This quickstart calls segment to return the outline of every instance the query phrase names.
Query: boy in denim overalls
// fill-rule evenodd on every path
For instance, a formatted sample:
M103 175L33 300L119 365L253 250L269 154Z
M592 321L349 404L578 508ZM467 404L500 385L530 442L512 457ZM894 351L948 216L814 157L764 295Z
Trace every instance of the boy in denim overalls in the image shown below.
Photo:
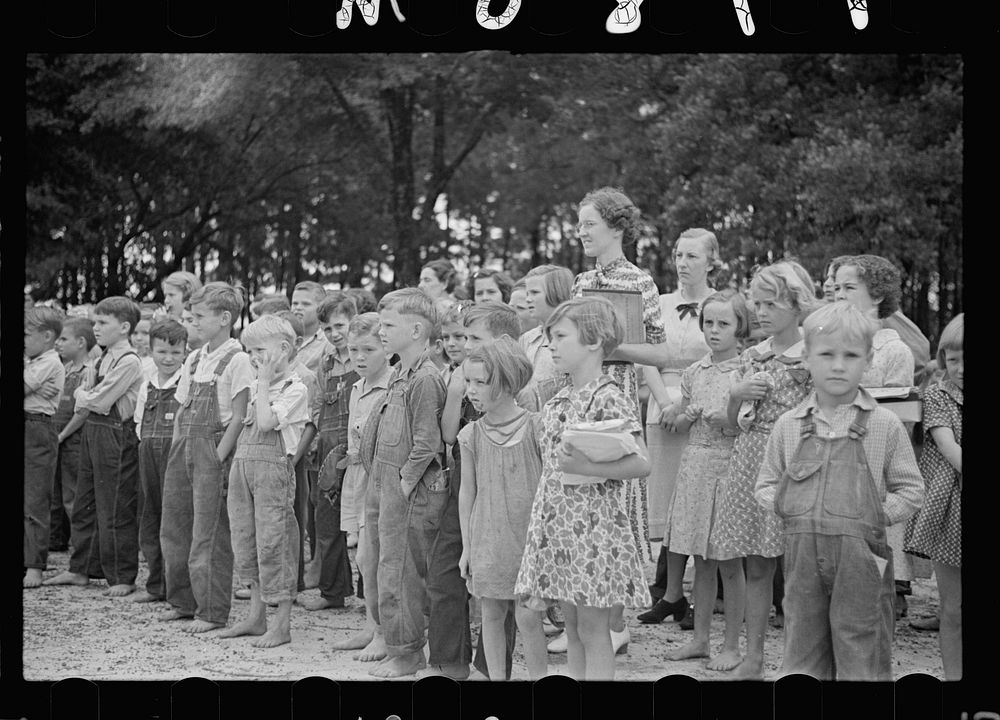
M163 486L178 405L175 395L186 353L187 332L180 323L172 319L154 321L149 331L149 348L155 372L147 377L139 392L134 419L139 437L139 466L141 495L142 499L139 522L139 543L148 567L146 590L135 595L133 602L148 602L165 600L166 596L163 573L163 562L160 544Z
M427 340L439 317L433 300L420 289L406 288L389 293L379 302L380 335L387 354L398 353L400 360L390 376L385 404L371 415L363 432L362 452L370 453L363 463L370 468L370 481L380 488L379 512L373 528L369 520L365 531L378 534L378 609L388 656L369 673L377 677L398 677L411 675L427 665L424 653L428 558L450 496L450 488L442 470L443 445L439 423L446 391L437 368L428 356Z
M858 383L872 357L873 322L846 301L823 306L803 322L805 357L816 389L798 407L780 416L772 431L755 489L757 501L783 518L786 540L784 559L785 593L785 648L781 673L802 673L826 680L892 680L891 649L894 622L892 557L884 528L909 516L921 506L924 489L909 438L898 416L879 405Z
M72 316L63 322L63 329L55 347L63 362L65 371L65 382L58 409L51 419L58 433L59 450L51 507L52 519L50 523L50 550L65 550L72 538L70 518L75 497L82 429L87 413L75 414L75 390L82 385L93 385L95 369L88 352L96 345L92 320Z
M51 495L58 453L57 433L52 421L64 389L65 370L55 349L55 344L62 331L62 314L53 308L41 306L27 309L24 316L24 353L25 359L23 373L24 395L23 403L24 415L24 572L23 587L39 587L42 582L42 572L46 567L50 541L50 527Z
M191 296L192 329L205 345L187 358L175 395L179 403L164 480L160 542L163 558L167 600L173 608L158 617L163 621L194 619L181 629L195 634L221 627L227 622L232 598L233 558L226 501L230 463L245 413L253 375L248 357L237 340L231 338L231 328L243 305L242 291L223 282L209 282Z
M128 298L117 296L101 300L94 309L94 333L97 344L104 348L97 370L96 382L93 387L80 386L76 391L75 414L85 413L75 500L71 517L74 546L68 571L48 580L47 584L87 585L96 568L95 555L99 556L100 571L108 582L107 596L123 596L133 593L138 570L138 532L137 513L138 473L137 440L133 418L137 395L142 382L141 361L128 340L140 317L139 307Z
M292 458L299 443L299 437L309 418L309 407L306 387L297 376L287 370L295 345L295 333L288 322L274 315L266 315L251 323L243 333L242 339L258 375L250 388L251 399L244 418L230 472L228 509L237 573L241 582L250 584L251 593L248 617L223 631L218 636L227 638L249 635L260 635L252 644L256 647L271 647L290 642L290 610L297 593L298 542L299 532L294 510L296 484ZM269 630L266 623L266 605L277 604L276 621Z

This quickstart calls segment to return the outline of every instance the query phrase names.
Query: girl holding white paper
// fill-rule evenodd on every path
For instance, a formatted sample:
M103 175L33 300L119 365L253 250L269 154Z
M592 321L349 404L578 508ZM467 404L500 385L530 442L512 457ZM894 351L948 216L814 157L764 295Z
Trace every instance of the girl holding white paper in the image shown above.
M640 554L632 536L630 522L617 497L625 480L649 475L650 467L635 407L611 378L602 371L602 362L620 343L624 331L612 304L604 298L586 297L570 299L556 308L544 326L556 369L569 375L571 385L560 390L544 407L541 414L542 473L532 507L523 557L515 588L524 605L541 610L547 602L558 601L565 616L569 674L577 680L613 680L615 665L610 626L613 605L641 607L650 603ZM563 431L580 424L622 419L623 430L634 435L639 451L611 462L592 462L578 449L563 442ZM563 485L562 478L565 473L595 478L593 483Z

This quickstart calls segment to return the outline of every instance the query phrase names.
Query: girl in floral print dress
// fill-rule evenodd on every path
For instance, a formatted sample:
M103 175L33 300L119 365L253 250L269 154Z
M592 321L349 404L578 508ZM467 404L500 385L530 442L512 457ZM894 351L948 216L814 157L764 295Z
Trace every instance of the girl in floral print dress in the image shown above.
M818 305L808 273L798 263L782 261L761 269L751 281L750 291L756 316L766 338L740 355L727 409L730 426L741 430L735 441L717 526L713 527L710 542L737 556L746 558L746 657L731 671L738 678L761 678L763 673L763 644L772 598L772 581L778 557L783 554L784 540L780 518L772 511L763 510L755 501L753 492L771 428L779 416L798 405L812 390L811 377L802 357L803 347L800 323Z
M615 665L610 630L613 605L639 607L650 604L641 557L618 494L625 479L648 476L650 468L637 413L613 379L602 371L602 361L620 342L624 331L611 303L603 298L574 298L560 305L547 320L545 330L556 369L569 375L572 384L559 391L544 407L541 414L542 475L533 501L525 548L514 590L528 608L540 609L547 602L558 601L565 616L569 675L578 680L613 680ZM563 430L578 423L624 419L624 430L634 435L640 451L611 462L592 463L576 448L562 441ZM596 478L592 483L563 485L564 472Z

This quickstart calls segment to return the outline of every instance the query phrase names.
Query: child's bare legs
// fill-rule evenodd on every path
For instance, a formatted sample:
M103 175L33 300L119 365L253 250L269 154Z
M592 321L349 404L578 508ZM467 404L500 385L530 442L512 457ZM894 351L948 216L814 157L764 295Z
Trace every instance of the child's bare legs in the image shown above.
M164 598L156 596L146 591L139 591L132 599L132 601L138 603L146 603L164 600Z
M120 597L128 595L135 591L135 584L117 584L112 586L111 586L102 592L102 594L111 597Z
M547 643L542 626L542 620L545 613L526 609L515 602L515 620L522 639L523 650L530 680L537 680L547 675Z
M672 552L668 550L667 559L667 582L665 591L663 597L664 600L671 603L679 601L683 595L683 578L688 556ZM714 605L714 596L708 600ZM694 604L697 608L697 599Z
M613 680L615 667L614 653L611 642L610 627L612 609L587 606L577 608L576 632L583 647L585 670L585 676L580 679L593 680Z
M371 545L367 525L362 525L359 529L358 546L356 558L365 586L366 620L371 631L371 636L369 640L353 658L362 662L370 662L383 660L387 654L383 633L377 618L378 603L377 582L377 566L378 558ZM365 634L364 630L355 637L360 637Z
M344 640L332 643L331 647L335 650L361 650L365 648L373 641L375 624L369 603L366 598L366 625L355 634ZM367 575L365 565L367 560L364 542L364 526L359 531L359 540L356 553L356 561L367 591L374 583ZM364 594L369 594L370 590ZM355 659L359 659L356 654Z
M75 573L67 570L60 573L53 577L43 581L42 584L46 586L57 585L72 585L85 586L89 583L89 579L87 575L82 573Z
M733 671L733 676L740 679L763 679L763 648L769 613L772 602L772 583L776 560L756 555L747 556L746 593L746 615L747 653L741 662Z
M577 625L577 607L572 603L560 601L560 605L564 618L564 630L567 640L567 669L571 678L584 681L586 672L586 660ZM610 641L610 632L608 636Z
M512 601L508 600L481 597L483 646L490 680L506 680L506 639L504 627L507 615Z
M610 609L609 622L609 639L610 637L610 631L621 632L625 630L624 613L624 605L618 604L611 607Z
M691 658L710 657L710 629L713 609L717 590L716 561L706 560L699 556L695 556L695 575L693 591L694 605L694 634L692 640L676 650L667 654L668 659L676 661Z
M265 648L273 647L290 642L290 613L293 600L289 599L279 601L272 625L262 636L250 642L254 647Z
M42 585L42 570L39 568L26 568L23 580L23 588L34 588Z
M939 592L940 612L939 644L944 670L945 680L960 680L963 672L962 663L961 610L962 601L961 568L943 563L934 562L934 571Z
M219 633L218 638L229 638L247 635L262 636L267 632L266 617L266 605L261 597L259 583L255 581L250 584L251 595L248 616L243 620L226 629Z
M161 622L166 622L180 620L189 620L193 618L193 615L182 612L175 608L171 608L171 609L157 616L157 620Z
M724 591L724 607L725 629L723 651L706 664L707 669L729 671L741 663L740 644L746 601L746 584L741 559L718 561L717 567L722 579Z

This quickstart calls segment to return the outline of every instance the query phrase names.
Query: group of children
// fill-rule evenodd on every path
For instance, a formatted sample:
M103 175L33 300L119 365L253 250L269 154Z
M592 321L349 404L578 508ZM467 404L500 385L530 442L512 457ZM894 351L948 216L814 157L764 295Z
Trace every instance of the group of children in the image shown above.
M166 314L145 324L137 305L123 296L101 300L89 322L38 305L25 316L25 587L107 580L109 596L134 594L140 548L150 574L136 601L166 601L171 608L158 617L194 633L219 629L218 637L254 636L258 648L288 643L292 603L307 586L321 589L306 609L340 608L353 590L348 548L354 547L367 618L363 631L334 645L374 664L373 677L405 677L424 669L463 680L473 665L492 679L509 679L517 630L531 679L547 674L545 613L557 603L565 620L569 673L580 680L614 677L613 608L649 606L644 557L626 512L624 484L651 472L638 410L605 368L625 336L622 321L608 299L572 296L573 274L553 264L531 270L520 288L494 272L475 277L471 305L443 296L448 279L425 267L419 288L402 288L380 298L300 282L291 297L260 301L238 341L232 331L244 305L240 288L179 273L165 280ZM744 679L763 677L764 643L776 558L784 556L785 671L838 679L891 679L894 577L887 527L907 521L905 550L933 560L941 594L941 645L948 679L961 675L960 552L962 317L942 332L938 359L945 377L924 394L926 443L918 468L906 427L863 388L879 336L872 316L855 297L820 305L805 269L785 260L756 272L748 300L733 291L714 293L696 308L709 353L682 374L682 401L665 410L670 428L689 432L663 542L695 559L695 636L670 658L708 657L717 569L724 583L726 631L722 649L707 665ZM568 427L611 420L635 438L637 450L615 461L595 462L562 436ZM71 521L69 570L43 581L53 507L65 508ZM482 628L474 657L470 630L469 593L480 599ZM236 596L250 599L247 616L228 627L236 572ZM856 294L863 262L849 259L842 284ZM151 368L130 342L141 328L147 336ZM748 344L753 317L764 339Z

